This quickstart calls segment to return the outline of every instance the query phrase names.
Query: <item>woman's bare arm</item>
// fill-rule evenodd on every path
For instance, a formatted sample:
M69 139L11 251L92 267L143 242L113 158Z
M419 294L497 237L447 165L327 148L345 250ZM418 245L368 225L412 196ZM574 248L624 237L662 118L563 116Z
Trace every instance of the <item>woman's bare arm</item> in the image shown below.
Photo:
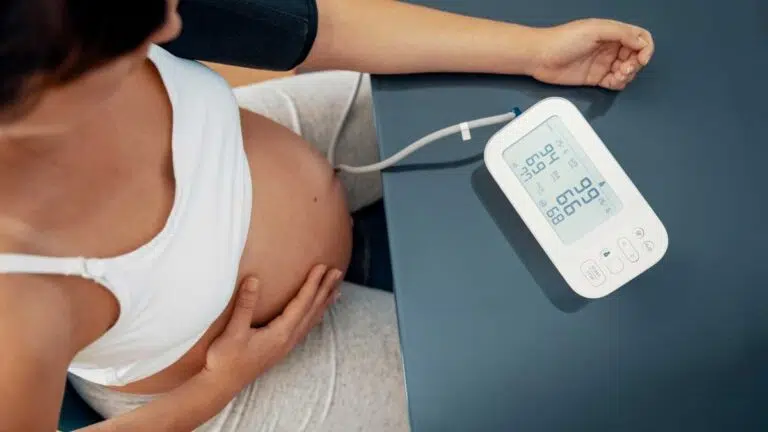
M343 69L379 74L392 74L434 72L469 72L520 75L529 75L543 82L562 85L595 85L616 90L622 90L650 60L654 50L653 39L649 31L637 26L613 20L599 19L578 20L556 26L538 28L451 13L394 0L317 0L319 12L318 34L303 68L312 70Z
M0 431L55 431L66 381L67 368L72 356L72 323L70 317L68 299L55 287L44 284L26 283L23 278L16 276L1 276L0 281L0 345L2 352L0 359Z
M31 282L29 277L2 275L0 279L0 345L3 353L0 360L0 431L56 431L67 375L67 369L74 355L81 348L75 333L76 320L71 300L62 289L52 284ZM239 389L229 388L222 382L215 382L202 372L187 383L141 410L100 423L86 429L95 431L142 430L175 431L190 431L216 415L234 396Z
M480 72L510 74L528 74L541 44L539 31L529 27L455 14L394 0L317 0L319 15L318 34L312 49L303 66L308 69L343 69L380 74L432 72Z
M228 386L208 371L203 371L174 390L138 409L82 429L81 432L113 432L149 430L167 432L187 432L200 426L220 412L234 397L240 391L240 387Z

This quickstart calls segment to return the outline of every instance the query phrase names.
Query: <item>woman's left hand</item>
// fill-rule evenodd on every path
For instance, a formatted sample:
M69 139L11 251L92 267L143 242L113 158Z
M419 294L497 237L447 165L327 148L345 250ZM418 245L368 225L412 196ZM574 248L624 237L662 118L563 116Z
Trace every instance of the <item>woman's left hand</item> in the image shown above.
M599 19L585 19L541 30L540 50L533 62L530 75L543 82L561 85L592 85L614 90L621 90L634 79L636 74L649 63L654 51L654 44L651 34L645 29L632 25L616 21Z

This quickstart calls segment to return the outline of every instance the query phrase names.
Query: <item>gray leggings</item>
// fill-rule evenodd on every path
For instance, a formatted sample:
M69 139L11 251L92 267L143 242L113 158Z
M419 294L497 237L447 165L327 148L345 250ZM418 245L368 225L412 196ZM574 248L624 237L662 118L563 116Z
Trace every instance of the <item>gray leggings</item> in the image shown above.
M346 283L341 287L342 299L332 307L323 323L281 363L247 387L219 414L197 430L230 432L253 431L344 431L396 432L408 430L403 374L393 296L388 293ZM324 72L297 76L236 89L236 94L242 107L266 116L292 129L325 153L353 86L356 74L344 72ZM358 165L373 163L378 160L372 114L370 84L366 77L337 147L337 162ZM137 408L157 397L120 393L72 376L71 381L80 395L95 409L106 417L116 416ZM382 197L379 174L373 175L342 177L353 211Z

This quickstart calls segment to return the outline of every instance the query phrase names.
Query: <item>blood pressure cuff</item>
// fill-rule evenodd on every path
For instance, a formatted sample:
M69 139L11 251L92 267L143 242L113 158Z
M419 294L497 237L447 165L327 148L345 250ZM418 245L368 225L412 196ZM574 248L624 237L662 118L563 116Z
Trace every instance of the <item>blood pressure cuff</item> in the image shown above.
M316 0L180 0L179 11L183 21L183 28L181 36L164 47L179 57L246 67L274 70L289 70L302 63L307 56L316 38L318 23Z

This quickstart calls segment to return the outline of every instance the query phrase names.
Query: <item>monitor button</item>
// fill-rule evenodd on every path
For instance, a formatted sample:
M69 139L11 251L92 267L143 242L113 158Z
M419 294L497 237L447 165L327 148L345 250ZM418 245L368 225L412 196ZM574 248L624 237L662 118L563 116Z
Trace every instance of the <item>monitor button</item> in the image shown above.
M655 248L655 244L651 241L645 241L643 244L644 249L649 252L652 252Z
M598 286L603 284L606 280L605 275L598 265L594 260L588 260L581 265L581 269L582 273L587 280L594 286Z
M611 274L617 274L621 272L624 268L624 264L619 255L608 249L604 249L601 253L601 260L604 266L608 269Z
M635 238L639 240L645 237L645 232L643 228L638 227L633 230L633 234Z
M623 237L618 239L618 244L619 248L627 259L629 261L633 263L639 261L639 256L638 252L631 243L629 239Z

